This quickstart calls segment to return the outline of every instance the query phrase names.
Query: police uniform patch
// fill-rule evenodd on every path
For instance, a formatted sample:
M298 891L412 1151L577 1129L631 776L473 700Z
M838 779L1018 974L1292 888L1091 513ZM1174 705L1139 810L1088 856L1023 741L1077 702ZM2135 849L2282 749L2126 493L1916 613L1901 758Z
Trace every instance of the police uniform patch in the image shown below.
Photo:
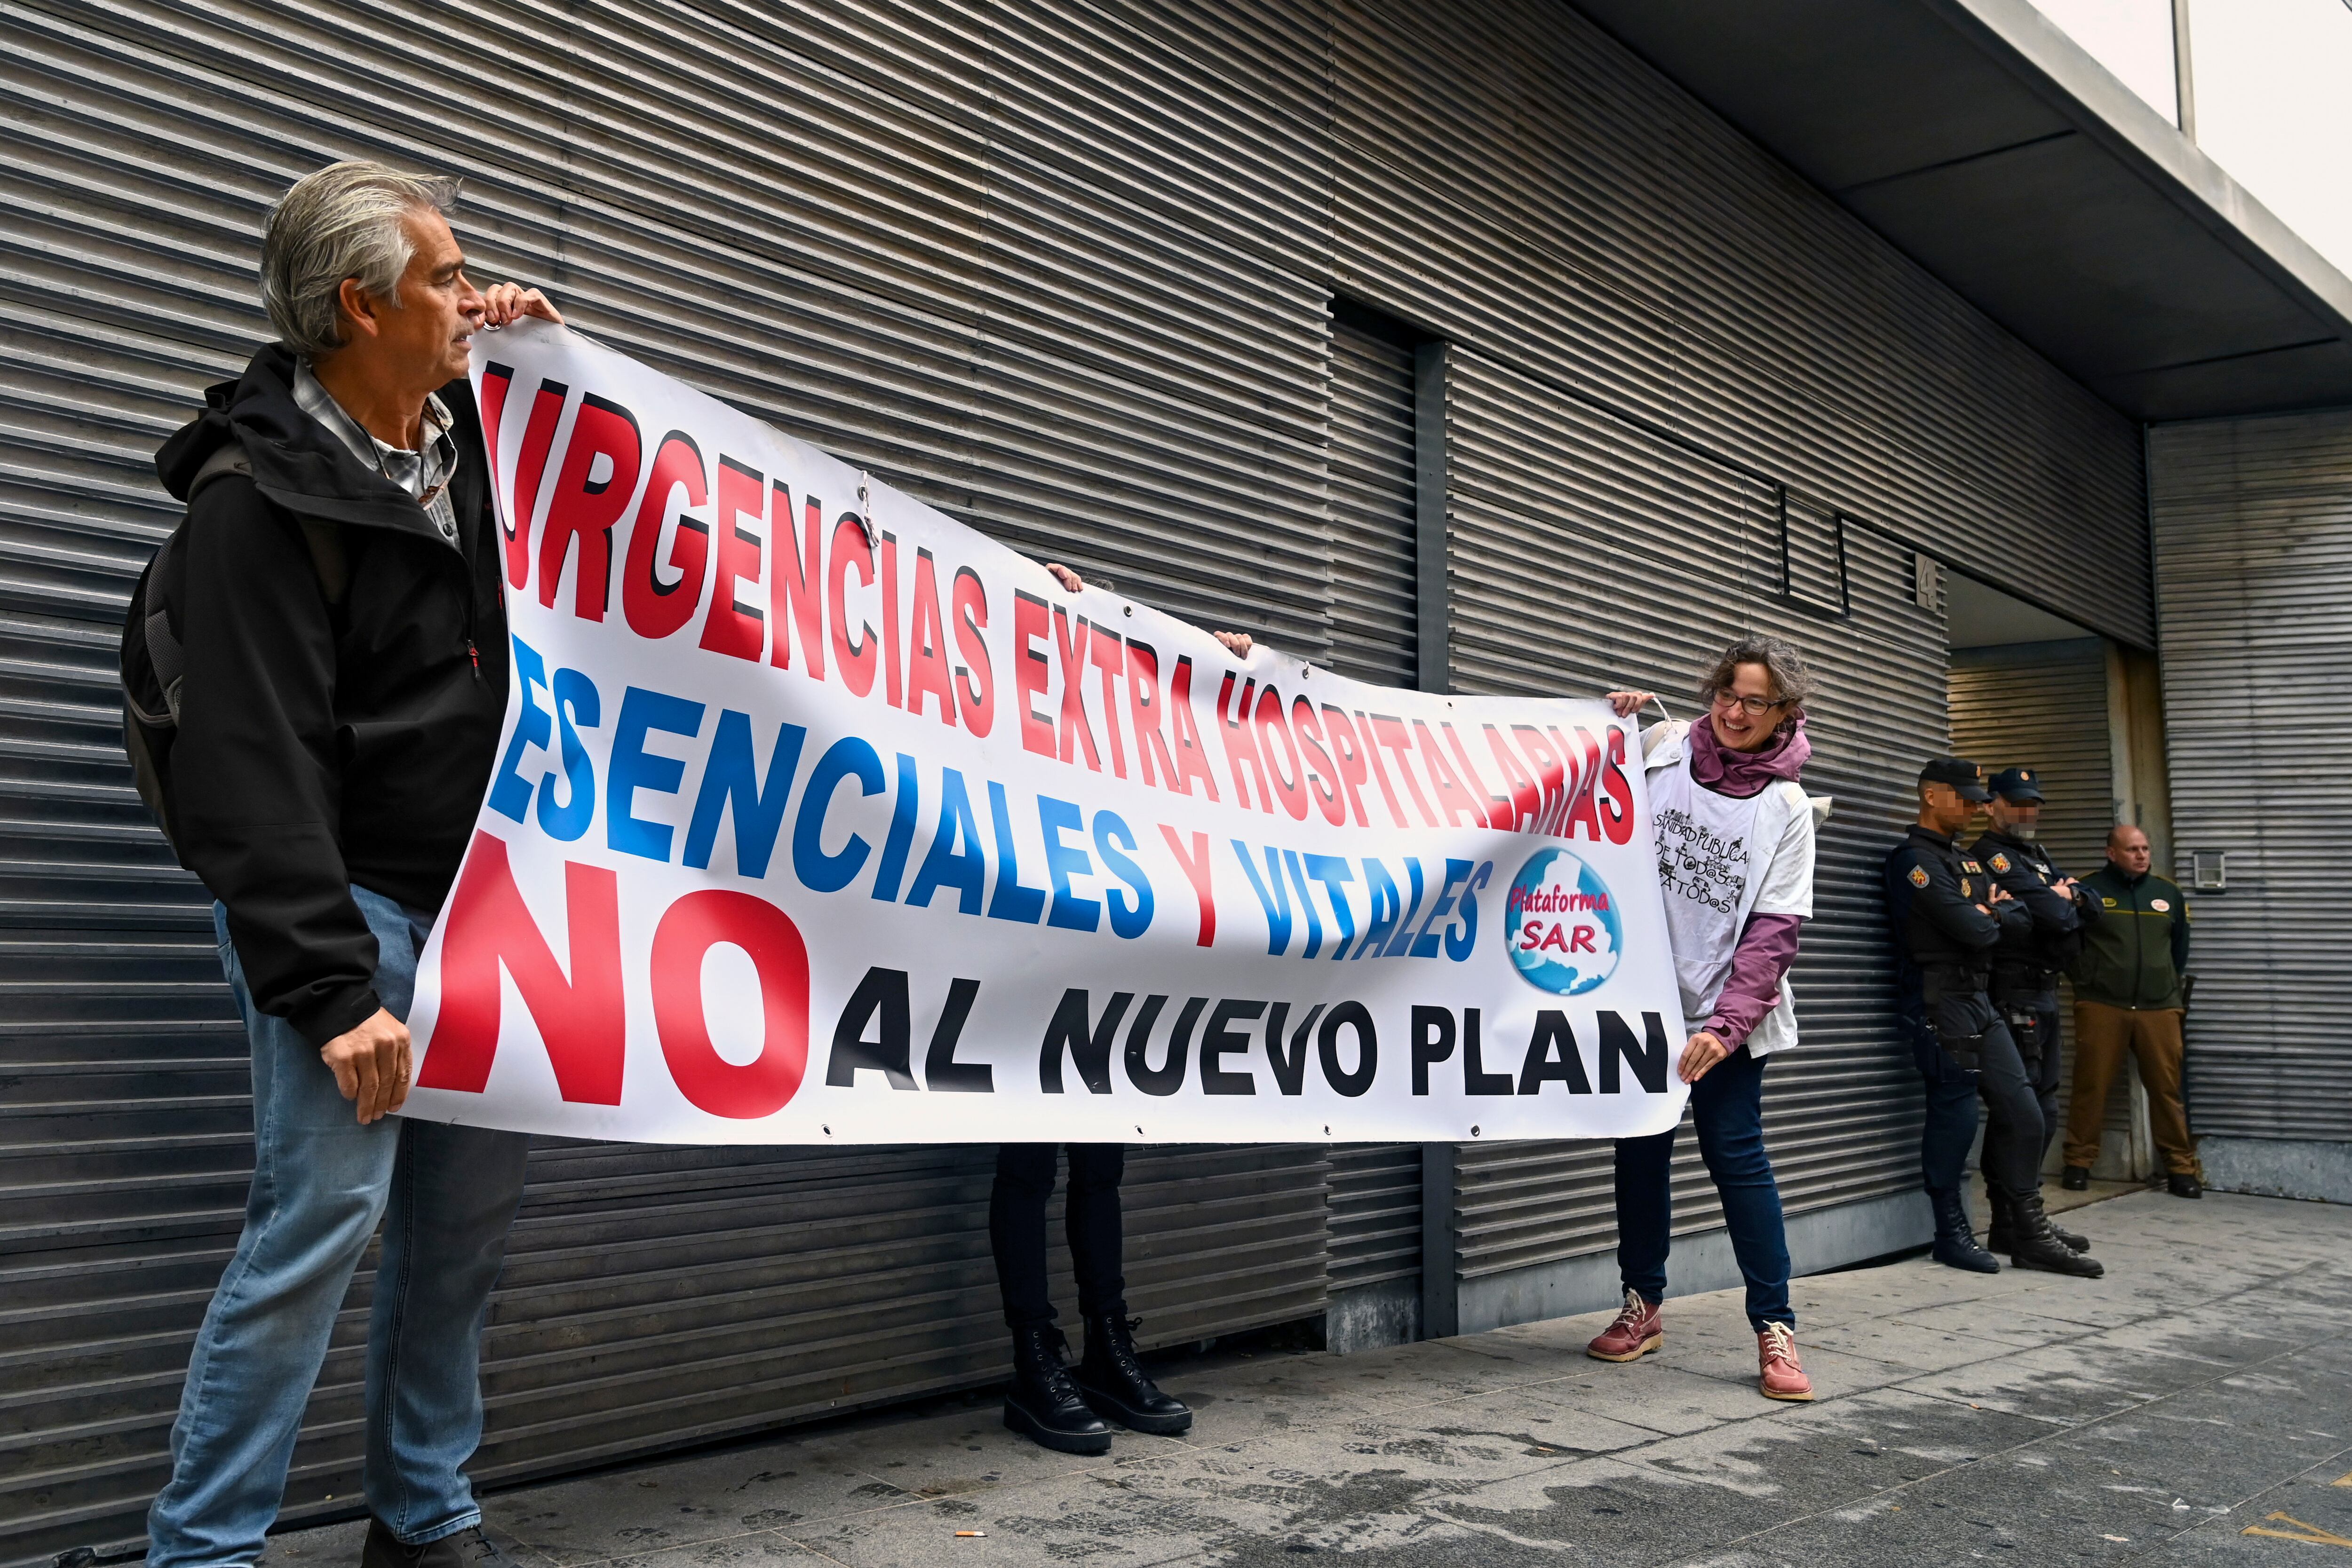
M1982 869L1979 862L1971 858L1961 861L1962 867L1966 872L1980 873Z
M1990 864L1996 873L2005 873L2011 870L2011 864L2004 853L1997 853L1991 858Z
M1930 879L1929 874L1924 866L1914 865L1908 873L1908 879L1915 887L1924 889L1929 885Z
M1959 882L1959 892L1963 897L1972 897L1973 894L1971 882L1968 877L1962 877Z
M2151 899L2150 908L2158 913L2168 913L2171 906L2168 900L2161 898Z

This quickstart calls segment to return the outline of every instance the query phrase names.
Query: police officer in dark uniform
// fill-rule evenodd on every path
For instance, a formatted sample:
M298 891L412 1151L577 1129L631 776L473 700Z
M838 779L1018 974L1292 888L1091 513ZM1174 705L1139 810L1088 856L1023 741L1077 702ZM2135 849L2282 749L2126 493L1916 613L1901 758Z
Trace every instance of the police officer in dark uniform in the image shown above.
M2021 935L2006 929L1992 956L1990 998L2010 1028L2042 1117L2043 1140L2030 1152L2038 1168L2058 1130L2057 1106L2061 1068L2057 977L2081 953L2084 928L2098 917L2097 901L2061 872L2037 837L2043 797L2032 769L2012 767L1991 779L1986 811L1992 826L1969 850L1994 882L2025 907L2032 918L2031 929ZM2006 1216L1996 1209L1987 1244L1995 1253L2011 1249ZM2086 1239L2053 1223L2053 1234L2076 1251L2086 1250ZM2015 1134L1997 1120L1987 1126L1988 1141Z
M2030 933L2032 914L1990 880L1982 863L1953 841L1989 795L1977 765L1956 758L1927 763L1918 779L1919 819L1884 864L1891 927L1898 953L1899 1009L1927 1090L1922 1141L1922 1176L1937 1220L1934 1257L1952 1267L1998 1272L1998 1261L1976 1242L1965 1208L1965 1160L1975 1132L1979 1095L2015 1134L1988 1142L1983 1164L1992 1211L2007 1219L2015 1265L2095 1279L2103 1266L2062 1243L2051 1231L2040 1191L2039 1153L2043 1142L2042 1116L2013 1038L1988 996L1991 954L2005 932Z

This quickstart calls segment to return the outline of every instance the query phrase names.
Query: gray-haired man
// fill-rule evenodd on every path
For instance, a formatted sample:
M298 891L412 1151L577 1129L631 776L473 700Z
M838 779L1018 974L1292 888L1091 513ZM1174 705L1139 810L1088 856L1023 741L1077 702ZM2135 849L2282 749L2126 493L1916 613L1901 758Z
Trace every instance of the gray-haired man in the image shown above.
M517 1134L386 1118L407 1096L410 1049L405 1022L419 949L453 878L493 764L508 681L499 535L467 372L469 337L527 314L559 319L540 295L510 284L477 291L444 215L456 184L353 162L300 180L271 212L263 242L263 294L280 341L261 350L157 455L158 474L189 509L180 539L152 568L143 604L163 611L184 659L176 727L159 768L163 810L180 858L213 891L225 967L252 1042L257 1163L243 1232L198 1334L172 1441L173 1471L150 1513L150 1568L219 1568L255 1562L278 1507L304 1409L356 1264L388 1208L366 1360L365 1495L373 1521L362 1559L369 1568L447 1568L504 1560L485 1537L463 1466L481 1434L478 1335L523 1182L526 1142Z

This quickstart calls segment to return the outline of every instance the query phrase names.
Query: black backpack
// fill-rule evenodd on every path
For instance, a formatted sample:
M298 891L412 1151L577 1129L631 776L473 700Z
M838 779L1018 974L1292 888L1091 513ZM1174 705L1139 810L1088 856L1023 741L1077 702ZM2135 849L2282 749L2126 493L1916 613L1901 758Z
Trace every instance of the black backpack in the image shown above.
M187 529L185 514L139 577L126 609L120 655L124 745L139 793L168 841L176 842L168 806L171 752L178 724L185 662L172 601L185 580L181 559ZM339 608L349 591L349 567L338 525L305 517L297 519L328 604ZM197 470L188 487L185 505L192 509L201 490L214 480L233 476L252 476L252 464L240 444L232 440L215 451Z

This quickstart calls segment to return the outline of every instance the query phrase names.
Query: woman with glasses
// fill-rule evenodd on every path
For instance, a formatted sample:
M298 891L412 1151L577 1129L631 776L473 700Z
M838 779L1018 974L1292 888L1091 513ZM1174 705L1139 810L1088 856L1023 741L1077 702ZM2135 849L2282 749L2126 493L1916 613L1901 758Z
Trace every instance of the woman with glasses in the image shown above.
M1796 1042L1793 1005L1786 976L1797 951L1801 924L1811 915L1816 810L1797 779L1810 750L1802 708L1813 683L1795 648L1776 637L1747 636L1724 650L1700 687L1708 710L1695 722L1663 722L1643 734L1644 763L1669 937L1689 1033L1677 1072L1691 1087L1691 1108L1700 1152L1720 1195L1759 1351L1759 1389L1769 1398L1806 1401L1814 1397L1795 1350L1782 1207L1760 1128L1760 1082L1769 1053ZM1660 1348L1671 1221L1669 1170L1677 1128L1651 1136L1616 1141L1614 1176L1623 1310L1587 1349L1598 1360L1629 1363ZM1623 718L1654 700L1649 693L1612 692L1609 700Z

